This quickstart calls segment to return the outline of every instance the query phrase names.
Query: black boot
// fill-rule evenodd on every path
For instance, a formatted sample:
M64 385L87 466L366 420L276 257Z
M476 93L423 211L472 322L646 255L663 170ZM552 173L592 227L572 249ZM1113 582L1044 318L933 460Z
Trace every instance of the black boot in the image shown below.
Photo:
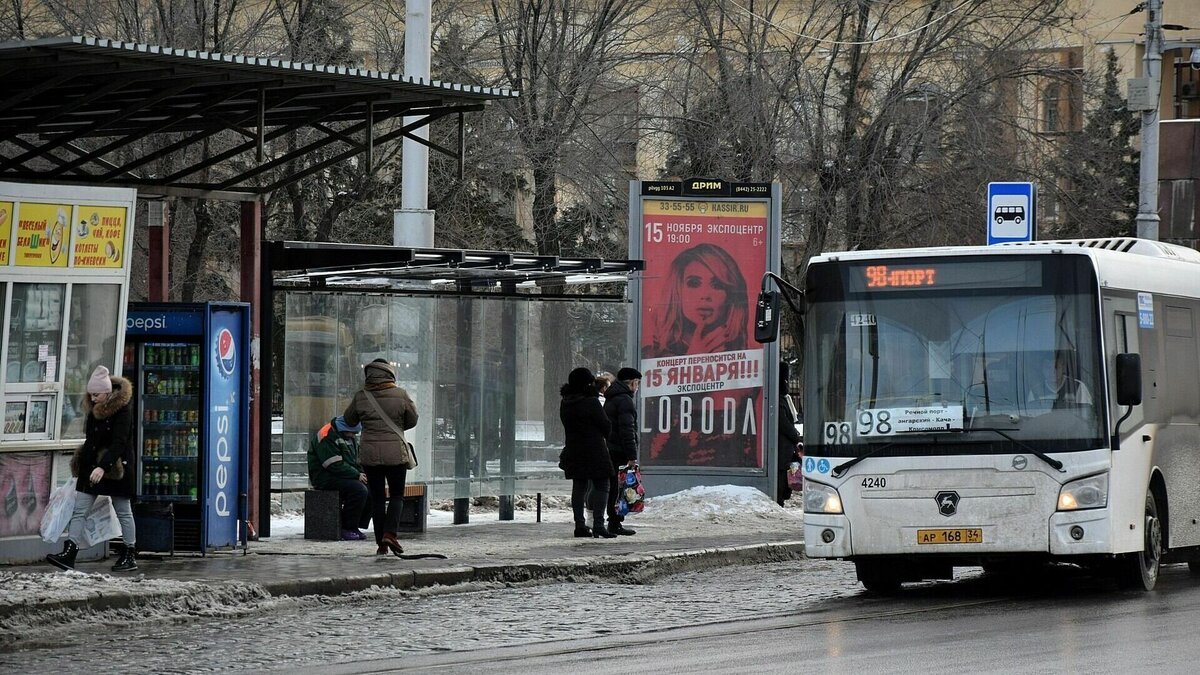
M118 559L111 569L118 572L127 571L134 571L138 569L135 559L136 555L135 547L132 546L122 545Z
M78 550L77 544L70 540L66 540L62 552L58 554L48 554L45 559L53 565L63 570L73 570Z
M595 538L616 538L617 535L610 532L604 525L604 511L596 511L594 519L594 524L592 530L592 536Z
M586 524L580 523L576 523L574 532L574 536L577 537L589 538L592 537L592 531Z
M610 532L616 535L632 536L637 533L635 530L629 528L625 528L621 522L617 521L610 521L608 528Z

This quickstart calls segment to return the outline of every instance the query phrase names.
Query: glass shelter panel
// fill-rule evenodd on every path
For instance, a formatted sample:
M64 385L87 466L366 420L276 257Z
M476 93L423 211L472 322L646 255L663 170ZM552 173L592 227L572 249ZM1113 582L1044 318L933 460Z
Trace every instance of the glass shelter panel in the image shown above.
M419 465L408 480L427 483L431 500L540 493L568 495L570 486L557 467L562 427L558 419L558 387L573 366L613 371L625 364L628 304L607 302L538 302L517 298L289 293L286 298L283 381L282 453L273 468L273 488L285 490L307 486L305 455L312 432L343 410L352 394L363 386L362 366L376 358L388 359L397 372L398 384L407 390L416 404L421 421L405 435L416 448Z

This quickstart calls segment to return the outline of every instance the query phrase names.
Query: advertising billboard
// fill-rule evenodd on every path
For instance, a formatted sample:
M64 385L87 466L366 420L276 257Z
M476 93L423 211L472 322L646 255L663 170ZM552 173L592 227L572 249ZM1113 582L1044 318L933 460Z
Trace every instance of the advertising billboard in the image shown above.
M209 361L207 429L208 459L207 478L207 530L206 545L213 547L234 546L238 540L238 522L241 517L239 498L242 491L243 461L245 442L247 398L246 327L248 312L245 308L212 309L209 321L208 356Z
M765 349L753 338L754 304L761 278L767 269L771 230L771 199L688 196L684 190L675 198L644 188L641 204L640 253L646 264L641 283L640 344L642 380L639 417L642 433L641 461L647 466L682 466L716 468L763 468L769 434L764 433Z

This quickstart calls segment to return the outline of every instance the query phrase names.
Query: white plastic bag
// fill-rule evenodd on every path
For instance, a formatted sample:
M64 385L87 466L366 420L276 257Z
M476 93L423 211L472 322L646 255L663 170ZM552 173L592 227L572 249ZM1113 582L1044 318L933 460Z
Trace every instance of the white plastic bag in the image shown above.
M97 497L86 517L84 524L81 548L90 547L121 536L121 531L115 510L110 498L106 495Z
M52 544L58 541L69 524L76 500L75 480L72 480L51 492L47 506L40 525L40 534L44 541Z

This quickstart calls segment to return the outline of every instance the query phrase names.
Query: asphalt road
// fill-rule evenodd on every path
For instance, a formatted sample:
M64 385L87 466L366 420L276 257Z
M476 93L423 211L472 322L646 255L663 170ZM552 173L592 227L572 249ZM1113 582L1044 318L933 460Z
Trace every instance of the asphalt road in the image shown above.
M1049 568L1012 579L973 574L955 581L908 586L895 597L879 598L863 592L817 600L794 612L629 635L617 635L392 659L342 663L326 673L413 672L564 673L719 673L818 672L822 673L1111 672L1200 673L1200 578L1190 575L1185 565L1165 566L1155 592L1120 592L1107 580L1088 577L1070 568Z
M137 672L199 673L241 671L317 672L339 674L371 672L631 674L688 673L944 673L979 672L1200 673L1200 580L1181 565L1165 567L1154 593L1121 592L1107 579L1091 577L1066 566L1042 568L1019 577L995 577L974 569L962 570L956 580L909 585L893 597L872 596L855 582L852 564L835 561L800 560L762 565L735 566L671 575L642 585L564 579L562 583L478 586L465 592L375 590L334 598L268 598L259 603L150 608L92 616L61 615L61 623L38 626L0 655L0 672L45 673L86 670L92 675Z

